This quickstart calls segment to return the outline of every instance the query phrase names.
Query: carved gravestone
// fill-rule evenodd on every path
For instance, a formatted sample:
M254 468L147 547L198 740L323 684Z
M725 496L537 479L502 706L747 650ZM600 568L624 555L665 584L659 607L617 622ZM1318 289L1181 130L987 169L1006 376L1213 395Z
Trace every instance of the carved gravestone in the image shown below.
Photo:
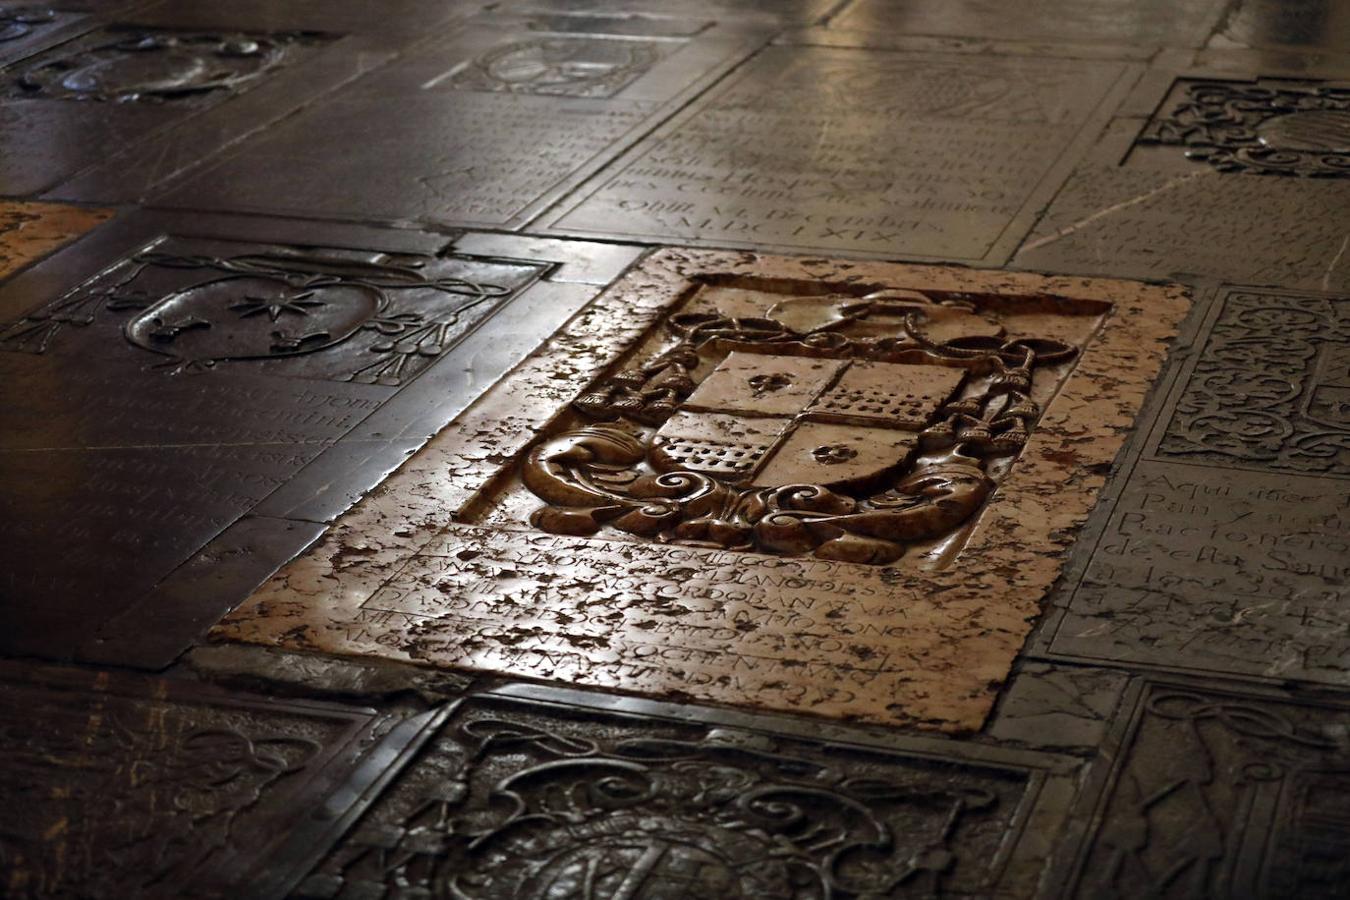
M350 250L170 236L129 224L118 239L133 248L108 257L100 247L74 249L0 295L13 317L0 324L0 416L27 426L3 432L0 463L6 485L0 529L5 544L3 645L12 652L70 655L215 538L309 465L320 489L333 482L358 496L403 458L417 434L372 431L356 442L343 440L450 352L467 333L541 273L542 265L446 255ZM168 654L232 603L228 586L208 587L236 562L286 559L316 526L276 521L247 539L261 544L224 551L185 597L146 611L157 629L124 628L125 643L101 652L119 660L136 658L132 645L163 640ZM83 264L97 273L80 284L67 281ZM34 306L29 284L55 292ZM427 243L411 233L404 244Z
M928 268L666 251L620 282L454 423L367 503L339 521L326 540L283 572L220 628L221 637L665 692L948 728L977 726L1057 571L1056 554L1085 514L1184 306L1177 289ZM437 511L422 501L428 483L436 484Z
M1087 129L1128 68L1117 63L963 54L909 53L833 47L769 47L730 80L579 191L544 220L552 231L574 235L786 250L1003 262L1028 228L1036 205L1049 199Z

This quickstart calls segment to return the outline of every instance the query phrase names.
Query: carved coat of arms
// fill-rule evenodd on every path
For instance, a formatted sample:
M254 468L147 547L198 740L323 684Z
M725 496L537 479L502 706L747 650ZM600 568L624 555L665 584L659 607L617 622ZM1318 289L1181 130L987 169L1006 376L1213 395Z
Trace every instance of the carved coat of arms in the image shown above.
M610 376L577 399L573 407L588 423L542 441L526 459L523 484L549 504L534 514L533 524L552 533L589 536L608 529L662 541L874 564L892 563L914 544L932 544L969 524L1024 443L1040 412L1031 387L1039 369L1072 360L1076 349L1058 340L1007 336L1004 327L969 301L882 290L862 297L805 297L786 300L755 319L689 311L668 320L676 345L643 364Z

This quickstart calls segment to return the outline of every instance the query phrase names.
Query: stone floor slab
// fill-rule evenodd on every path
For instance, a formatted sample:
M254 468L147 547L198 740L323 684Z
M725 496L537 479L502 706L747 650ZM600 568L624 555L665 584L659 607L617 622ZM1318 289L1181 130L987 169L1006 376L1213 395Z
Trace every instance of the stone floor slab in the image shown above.
M774 46L763 51L733 77L539 220L550 232L580 236L870 256L1003 262L1030 226L1036 208L1050 198L1103 112L1113 107L1113 92L1136 72L1125 63L953 53L896 52L850 48Z
M881 33L898 33L1045 42L1102 42L1106 43L1201 47L1213 29L1226 4L1210 0L1037 0L1014 5L992 0L854 0L830 21L831 26Z
M417 232L392 232L149 215L128 219L20 274L0 292L4 419L33 424L0 435L0 469L7 485L1 529L12 555L5 567L4 645L11 651L67 658L133 605L164 627L152 632L123 618L118 640L103 644L97 658L164 666L202 628L244 595L218 596L203 583L176 589L192 598L186 607L174 602L171 622L143 603L153 588L239 519L253 511L279 518L281 545L251 558L263 568L252 577L222 579L247 591L314 537L311 526L342 511L426 441L454 411L485 386L465 383L464 370L487 380L514 363L510 341L486 355L472 341L477 324L501 311L503 327L529 329L502 308L554 268L552 261L502 260L439 252L449 239ZM298 479L307 487L288 496L277 490ZM528 313L548 328L550 312L533 307ZM587 296L595 289L567 284L558 289ZM161 649L147 655L136 649L144 640Z
M1346 209L1350 207L1350 146L1346 137L1347 108L1346 93L1350 68L1329 61L1320 72L1265 70L1266 79L1250 76L1246 57L1210 54L1205 66L1155 69L1146 77L1086 161L1064 187L1013 260L1016 265L1039 269L1150 278L1206 275L1231 282L1334 291L1350 283L1350 253L1346 253ZM1214 127L1227 116L1231 129Z
M711 28L693 37L662 34L542 32L508 18L475 20L452 36L407 57L241 148L239 152L168 191L159 202L178 207L225 209L366 221L425 221L451 224L515 227L612 157L680 103L694 87L707 83L760 40ZM315 134L345 135L355 122L361 125L352 140L315 141Z
M1345 817L1350 709L1340 702L1245 690L1218 683L1147 681L1132 692L1129 715L1124 717L1076 816L1088 835L1074 865L1053 880L1058 896L1078 898L1191 896L1331 898L1343 893L1350 872L1347 868L1348 839Z
M0 790L9 805L0 833L4 846L3 894L10 898L136 896L145 898L275 896L263 883L290 883L293 869L312 864L313 850L379 773L355 769L367 744L383 724L373 709L227 693L189 683L139 679L88 670L30 670L6 664L0 672L0 744L6 759ZM395 735L382 745L388 753L412 736ZM349 793L333 795L339 782Z
M1350 683L1350 619L1345 610L1346 559L1350 559L1350 423L1343 398L1350 395L1346 361L1350 359L1350 301L1343 296L1225 285L1217 291L1197 334L1190 359L1175 372L1144 419L1135 449L1098 513L1100 531L1083 547L1092 549L1061 591L1064 616L1049 628L1043 649L1065 658L1343 685Z
M1026 850L1062 809L1056 799L1069 768L1053 757L979 750L948 756L949 747L920 741L877 741L873 735L842 730L829 734L762 717L738 716L653 704L607 709L574 692L532 691L523 697L480 695L461 704L293 896L307 900L426 894L439 889L473 900L565 896L704 897L944 896L1027 897L1035 889L1040 862Z
M308 555L281 572L216 632L220 638L391 658L609 687L954 730L977 729L1058 568L1057 556L1084 514L1158 366L1165 341L1187 305L1177 288L916 267L664 250L596 301L335 527ZM912 436L866 477L831 475L836 453L817 453L814 487L748 486L754 472L715 467L717 478L668 465L667 454L645 449L668 420L706 418L711 454L739 447L734 415L680 411L682 399L732 350L758 355L767 374L781 357L965 368L961 392L933 397L923 423L879 421L869 428ZM816 413L808 392L797 415L746 420L772 443L809 425Z

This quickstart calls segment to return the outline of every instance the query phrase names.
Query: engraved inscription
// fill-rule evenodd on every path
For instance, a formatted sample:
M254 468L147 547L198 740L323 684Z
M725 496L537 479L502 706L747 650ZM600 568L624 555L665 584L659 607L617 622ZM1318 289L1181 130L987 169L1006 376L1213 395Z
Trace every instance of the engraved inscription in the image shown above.
M1188 158L1205 161L1222 172L1323 177L1350 176L1350 86L1285 80L1252 82L1187 80L1180 82L1167 103L1167 112L1149 123L1138 139L1139 143L1184 147Z
M1236 290L1228 294L1158 448L1159 457L1271 470L1350 477L1350 298Z
M301 899L443 893L464 900L546 900L550 898L794 898L992 895L1001 882L1004 838L1029 790L1029 772L1009 767L963 765L752 730L481 699L463 707L298 890Z
M272 252L216 257L146 251L125 262L107 284L82 288L0 328L0 350L41 354L60 347L63 330L87 327L108 317L122 316L124 338L136 348L165 358L157 367L168 373L214 370L235 364L283 360L343 347L336 360L303 374L358 383L399 386L430 365L473 323L513 292L514 285L477 281L436 272L437 265L419 258L373 262L281 249Z
M556 534L589 535L609 529L645 538L875 564L893 563L911 546L945 538L969 522L985 503L1002 471L1025 444L1041 409L1032 396L1035 378L1055 382L1078 351L1071 345L1045 337L1012 335L977 303L912 292L879 291L864 295L782 299L755 317L686 311L667 323L676 343L653 358L604 380L576 401L576 411L597 423L549 437L525 460L522 475L525 486L550 504L532 517L534 525Z
M617 38L549 37L510 43L486 52L455 73L449 83L451 87L463 90L479 90L595 98L612 97L645 72L661 57L661 43Z
M284 64L298 48L321 43L326 37L312 33L219 33L140 28L111 28L40 54L20 70L10 86L9 96L108 102L190 102L205 95L236 90Z
M1088 900L1105 897L1192 897L1341 898L1350 876L1350 820L1345 811L1350 788L1350 752L1345 739L1350 711L1341 706L1286 702L1271 696L1157 683L1145 685L1117 763L1109 776L1092 835L1080 862L1072 896Z

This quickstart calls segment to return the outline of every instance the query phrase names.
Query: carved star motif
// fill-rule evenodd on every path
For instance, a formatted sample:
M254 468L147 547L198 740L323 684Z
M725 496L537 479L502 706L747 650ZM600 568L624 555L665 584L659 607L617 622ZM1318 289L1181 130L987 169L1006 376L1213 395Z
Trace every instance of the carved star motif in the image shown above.
M284 294L273 297L261 297L246 295L243 300L230 305L229 309L238 311L241 319L266 313L272 322L276 322L282 314L289 313L301 316L309 316L308 310L326 305L323 301L309 299L315 292L311 290L292 294Z

